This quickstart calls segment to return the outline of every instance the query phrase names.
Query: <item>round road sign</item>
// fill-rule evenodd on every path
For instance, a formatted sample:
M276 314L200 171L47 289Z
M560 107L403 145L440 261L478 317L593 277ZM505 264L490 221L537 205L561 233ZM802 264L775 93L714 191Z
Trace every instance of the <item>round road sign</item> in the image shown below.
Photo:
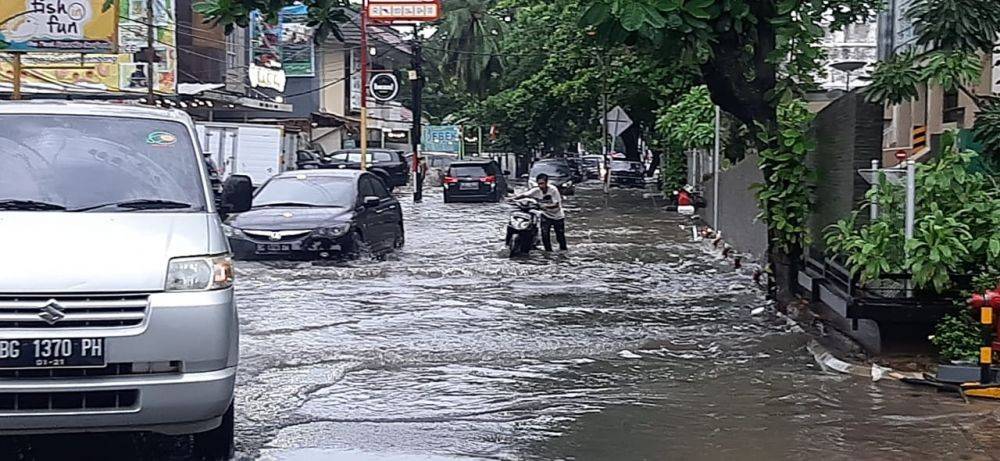
M398 93L399 89L399 84L395 75L391 73L380 73L375 75L370 79L369 86L369 90L373 98L378 101L385 102L394 99Z

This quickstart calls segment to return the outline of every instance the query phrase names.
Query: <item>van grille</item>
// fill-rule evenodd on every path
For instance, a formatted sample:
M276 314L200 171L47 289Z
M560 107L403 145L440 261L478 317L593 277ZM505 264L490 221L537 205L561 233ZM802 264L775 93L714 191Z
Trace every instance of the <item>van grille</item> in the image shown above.
M82 410L130 410L138 407L139 390L131 390L94 391L74 392L10 392L0 393L0 413L21 413Z
M105 377L145 375L174 374L181 372L182 366L182 361L170 361L168 362L110 363L103 367L95 368L49 368L0 370L0 379L40 379L63 378Z
M94 328L130 327L142 324L147 314L148 295L4 295L0 295L0 329Z

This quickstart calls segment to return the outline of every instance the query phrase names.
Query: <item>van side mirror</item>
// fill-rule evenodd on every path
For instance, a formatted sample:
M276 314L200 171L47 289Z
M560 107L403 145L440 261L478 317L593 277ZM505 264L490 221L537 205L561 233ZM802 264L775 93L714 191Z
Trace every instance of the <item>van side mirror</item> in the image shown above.
M365 208L373 208L379 206L381 203L381 199L376 196L365 196L363 199L363 204Z
M223 185L221 200L222 211L226 213L240 213L250 210L252 205L253 191L253 185L250 177L245 175L232 175L227 179Z

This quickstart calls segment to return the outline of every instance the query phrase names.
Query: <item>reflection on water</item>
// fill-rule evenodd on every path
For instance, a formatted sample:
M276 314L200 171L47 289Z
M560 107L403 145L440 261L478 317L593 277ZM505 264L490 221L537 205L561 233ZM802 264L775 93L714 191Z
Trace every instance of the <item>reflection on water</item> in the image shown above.
M866 383L853 378L820 374L803 346L808 338L792 332L778 319L750 317L749 311L765 302L747 280L688 242L683 220L665 214L635 192L615 192L607 205L597 190L586 190L568 201L570 252L565 255L534 255L529 260L506 260L501 239L508 208L493 204L444 205L433 195L422 206L407 205L408 247L389 261L316 266L307 263L278 266L243 264L239 269L244 338L240 434L244 452L274 459L304 459L312 455L327 459L357 459L358 454L515 458L639 459L746 457L753 459L827 454L850 458L862 450L875 458L974 452L957 428L990 410L981 404L969 406L892 385ZM928 419L943 411L954 413L941 420Z

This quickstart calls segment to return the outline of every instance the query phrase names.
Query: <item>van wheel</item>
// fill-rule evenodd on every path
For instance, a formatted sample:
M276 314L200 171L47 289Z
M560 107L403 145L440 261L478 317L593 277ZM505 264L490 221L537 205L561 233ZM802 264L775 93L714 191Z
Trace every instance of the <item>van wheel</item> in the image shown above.
M194 435L193 451L196 459L205 460L229 460L233 458L235 454L234 437L234 403L231 403L227 411L223 417L220 426L215 429Z

